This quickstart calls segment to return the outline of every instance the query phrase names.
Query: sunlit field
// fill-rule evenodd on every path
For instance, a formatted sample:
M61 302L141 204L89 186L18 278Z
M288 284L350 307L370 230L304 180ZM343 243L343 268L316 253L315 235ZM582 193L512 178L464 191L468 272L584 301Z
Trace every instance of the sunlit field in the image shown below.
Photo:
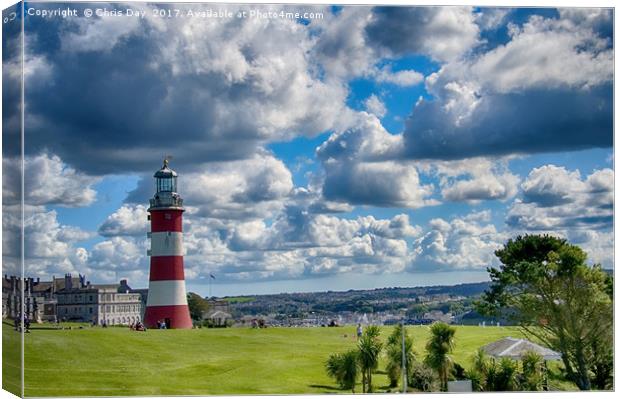
M71 329L57 330L34 327L31 333L25 335L25 396L183 395L333 393L343 393L324 371L324 363L331 353L343 351L356 345L355 327L319 328L273 328L261 329L239 328L219 329L131 331L127 328L103 328L73 325ZM506 336L521 337L517 328L501 327L478 327L458 326L453 360L468 368L471 357L479 347ZM19 366L19 345L9 344L17 342L18 334L7 324L3 324L3 337L5 345L3 376L5 389L12 391L18 390ZM412 326L407 329L413 337L418 358L423 358L428 326ZM377 392L387 392L388 381L383 369L385 359L383 359L373 382ZM382 334L385 339L393 327L382 327Z

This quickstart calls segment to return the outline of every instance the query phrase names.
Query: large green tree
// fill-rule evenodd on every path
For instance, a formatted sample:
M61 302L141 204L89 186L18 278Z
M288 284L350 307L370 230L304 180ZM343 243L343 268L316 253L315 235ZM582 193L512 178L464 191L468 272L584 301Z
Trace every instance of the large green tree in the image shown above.
M482 313L497 315L504 309L518 323L527 334L561 353L566 375L583 391L591 388L592 371L599 358L599 371L603 371L606 357L601 352L609 353L613 314L609 278L599 265L591 267L586 264L587 255L584 251L563 239L547 235L524 235L510 240L500 249L494 252L501 262L501 267L488 269L492 281L490 289L486 291L477 306ZM600 375L598 380L606 380Z
M190 313L192 320L200 321L203 317L203 313L206 313L209 309L209 302L196 293L191 292L187 294L187 300Z
M442 322L436 322L431 325L430 330L431 335L426 345L426 350L427 354L425 358L425 363L437 372L441 383L441 389L447 392L447 383L449 375L449 371L452 364L452 360L450 354L453 350L455 346L454 337L456 329Z

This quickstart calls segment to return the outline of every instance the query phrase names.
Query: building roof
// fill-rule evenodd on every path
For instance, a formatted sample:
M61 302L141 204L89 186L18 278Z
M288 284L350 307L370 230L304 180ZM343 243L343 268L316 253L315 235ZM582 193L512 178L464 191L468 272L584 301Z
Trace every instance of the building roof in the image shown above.
M211 311L206 314L205 317L206 318L210 319L219 318L232 318L232 315L226 312L224 312L220 310L214 310L216 311Z
M104 293L114 293L118 292L119 284L96 284L94 285L90 285L82 287L77 286L70 289L64 288L56 292L60 293L93 293L97 292Z
M491 357L500 358L509 358L515 360L519 360L528 352L533 352L542 356L544 360L561 360L561 354L550 349L524 339L519 339L510 337L506 337L497 341L493 342L482 347L481 349Z
M51 289L53 283L50 281L41 281L38 279L30 278L31 284L31 291L34 293L39 293L47 291ZM12 286L12 279L14 282L16 291L21 291L22 278L20 277L10 276L12 277L5 276L2 280L2 287L4 291L10 290Z
M53 279L54 290L57 291L61 290L66 288L65 285L66 282L64 277L56 278L55 276ZM80 283L80 278L78 277L71 277L71 281L72 287L79 287Z
M44 292L50 290L51 290L53 283L50 281L42 281L37 284L33 286L33 292Z

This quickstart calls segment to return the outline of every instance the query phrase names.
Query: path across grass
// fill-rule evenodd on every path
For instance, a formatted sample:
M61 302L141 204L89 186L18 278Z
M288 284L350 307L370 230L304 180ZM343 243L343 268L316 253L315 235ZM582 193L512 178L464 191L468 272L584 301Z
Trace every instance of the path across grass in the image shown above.
M131 331L126 328L106 328L93 327L69 330L34 330L25 336L25 396L203 395L224 394L272 394L329 393L341 392L324 371L324 362L331 353L348 350L356 345L354 326L332 328L278 328L256 329L245 328L178 330L150 330L144 333ZM518 329L502 327L457 327L454 360L468 368L471 357L480 346L506 336L520 336ZM4 346L3 369L4 385L8 388L15 377L14 370L19 370L18 333L3 323L3 340ZM428 326L412 326L407 329L413 337L415 349L421 360L428 335ZM386 389L387 377L380 372L372 380L378 390ZM384 340L393 327L381 327Z

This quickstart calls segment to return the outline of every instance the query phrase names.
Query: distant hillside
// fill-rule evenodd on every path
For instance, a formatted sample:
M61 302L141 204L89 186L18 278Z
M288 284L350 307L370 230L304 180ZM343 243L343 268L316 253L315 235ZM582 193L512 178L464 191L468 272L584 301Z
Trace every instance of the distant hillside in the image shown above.
M225 297L220 299L230 302L232 310L240 314L263 314L276 313L301 316L310 313L320 314L346 312L357 312L366 313L395 311L408 308L416 303L435 302L445 302L459 298L477 297L490 287L490 282L481 282L479 283L468 283L450 286L410 287L397 287L366 290L333 291L304 293L289 293L245 296Z

